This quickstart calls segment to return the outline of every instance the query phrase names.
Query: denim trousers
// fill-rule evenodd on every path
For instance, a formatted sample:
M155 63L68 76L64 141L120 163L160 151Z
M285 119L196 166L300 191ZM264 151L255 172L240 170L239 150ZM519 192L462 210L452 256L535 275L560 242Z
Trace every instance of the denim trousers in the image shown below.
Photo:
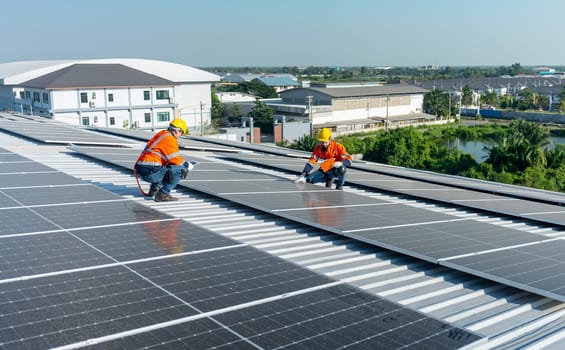
M345 182L346 176L346 169L343 173L336 168L333 168L326 173L325 173L319 169L310 174L306 176L310 183L315 184L313 183L324 182L327 180L337 178L336 186L343 186Z
M159 185L163 193L168 194L177 186L181 179L181 173L184 165L169 165L167 166L158 167L148 166L138 166L136 170L143 180L152 184ZM167 171L169 173L167 176Z

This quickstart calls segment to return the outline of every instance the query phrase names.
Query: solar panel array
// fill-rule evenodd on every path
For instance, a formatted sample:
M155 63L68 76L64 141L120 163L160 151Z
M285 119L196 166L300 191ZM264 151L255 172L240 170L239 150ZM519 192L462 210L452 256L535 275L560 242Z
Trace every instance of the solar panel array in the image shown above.
M258 250L78 180L8 151L0 149L0 314L0 349L72 349L84 347L95 349L175 348L197 349L215 347L228 349L309 348L388 348L456 349L481 340L480 336L371 295Z
M348 169L347 183L359 185L370 188L408 195L412 197L422 198L485 211L553 224L565 226L565 207L556 202L551 203L551 199L540 203L535 196L529 196L530 192L526 189L522 190L526 194L521 198L505 195L502 191L491 193L456 187L452 187L449 183L442 185L438 183L410 178L387 175L380 173L361 171L357 169ZM253 164L266 166L298 174L302 169L306 161L283 157L267 155L229 154L221 157ZM559 197L558 193L553 197Z
M557 282L563 279L565 272L565 254L552 254L553 249L558 248L565 253L565 240L548 237L515 229L455 216L398 203L385 201L309 184L298 185L279 177L226 165L220 172L217 168L208 168L209 163L203 162L192 171L187 181L181 182L182 186L219 197L291 220L309 225L431 262L449 267L561 301L565 301L565 285ZM471 257L488 257L491 253L495 256L501 251L513 253L513 260L491 260L493 265L477 264ZM536 251L536 263L550 262L555 269L541 270L538 264L519 264L515 261L532 261L532 250ZM114 155L106 153L100 158L110 162L112 158L122 159L124 152L116 148ZM101 157L95 151L76 149L94 157ZM506 269L497 270L500 265ZM551 247L551 252L543 249Z
M183 137L179 138L179 148L183 149L216 152L225 152L238 153L243 151L239 148L227 146L218 146L209 142L204 142L194 138L193 136ZM142 141L147 141L156 133L145 130L131 129L102 128L100 127L89 127L89 129L97 132L114 135L130 138Z
M5 119L0 119L0 130L1 130L43 143L60 144L92 145L105 146L117 146L130 147L136 145L136 142L108 135L102 135L98 133L91 132L81 128L54 122L47 120L45 122L29 121L20 120L16 121Z

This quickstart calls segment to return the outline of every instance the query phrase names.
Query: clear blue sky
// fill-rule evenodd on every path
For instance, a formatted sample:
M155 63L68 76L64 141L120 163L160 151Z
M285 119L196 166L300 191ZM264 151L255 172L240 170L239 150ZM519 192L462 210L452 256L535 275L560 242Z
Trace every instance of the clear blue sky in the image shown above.
M519 62L522 66L537 65L565 65L565 0L278 0L27 0L23 1L2 1L2 36L0 54L0 63L24 60L103 58L142 58L169 61L196 67L233 66L418 66L428 65L451 66L508 66Z

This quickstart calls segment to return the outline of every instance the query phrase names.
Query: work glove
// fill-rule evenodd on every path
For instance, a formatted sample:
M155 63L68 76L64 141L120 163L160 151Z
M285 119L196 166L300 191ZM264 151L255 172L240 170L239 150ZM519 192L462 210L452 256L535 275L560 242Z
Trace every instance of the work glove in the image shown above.
M189 172L188 167L183 167L181 170L181 179L186 179L188 175Z
M303 175L301 175L297 177L294 181L294 183L299 184L305 184L306 182L306 177Z
M190 162L185 161L183 164L183 168L181 170L181 177L182 179L186 179L188 175L188 174L194 167L198 162L194 161L190 161Z
M343 164L344 163L340 161L336 161L333 166L335 167L333 168L340 168Z

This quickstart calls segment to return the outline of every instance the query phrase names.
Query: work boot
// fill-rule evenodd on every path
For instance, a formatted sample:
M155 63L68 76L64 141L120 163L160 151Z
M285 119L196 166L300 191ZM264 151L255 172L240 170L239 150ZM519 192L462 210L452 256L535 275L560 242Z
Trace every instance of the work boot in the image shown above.
M167 194L165 193L160 190L155 194L154 201L158 202L173 201L177 201L178 199L178 198L171 196L173 195Z
M160 188L159 184L151 184L150 189L147 195L151 197L153 197L160 189Z
M343 186L338 184L336 187L336 190L342 190L343 188Z
M332 177L331 179L327 179L326 182L325 186L328 188L331 188L334 182L334 180Z

